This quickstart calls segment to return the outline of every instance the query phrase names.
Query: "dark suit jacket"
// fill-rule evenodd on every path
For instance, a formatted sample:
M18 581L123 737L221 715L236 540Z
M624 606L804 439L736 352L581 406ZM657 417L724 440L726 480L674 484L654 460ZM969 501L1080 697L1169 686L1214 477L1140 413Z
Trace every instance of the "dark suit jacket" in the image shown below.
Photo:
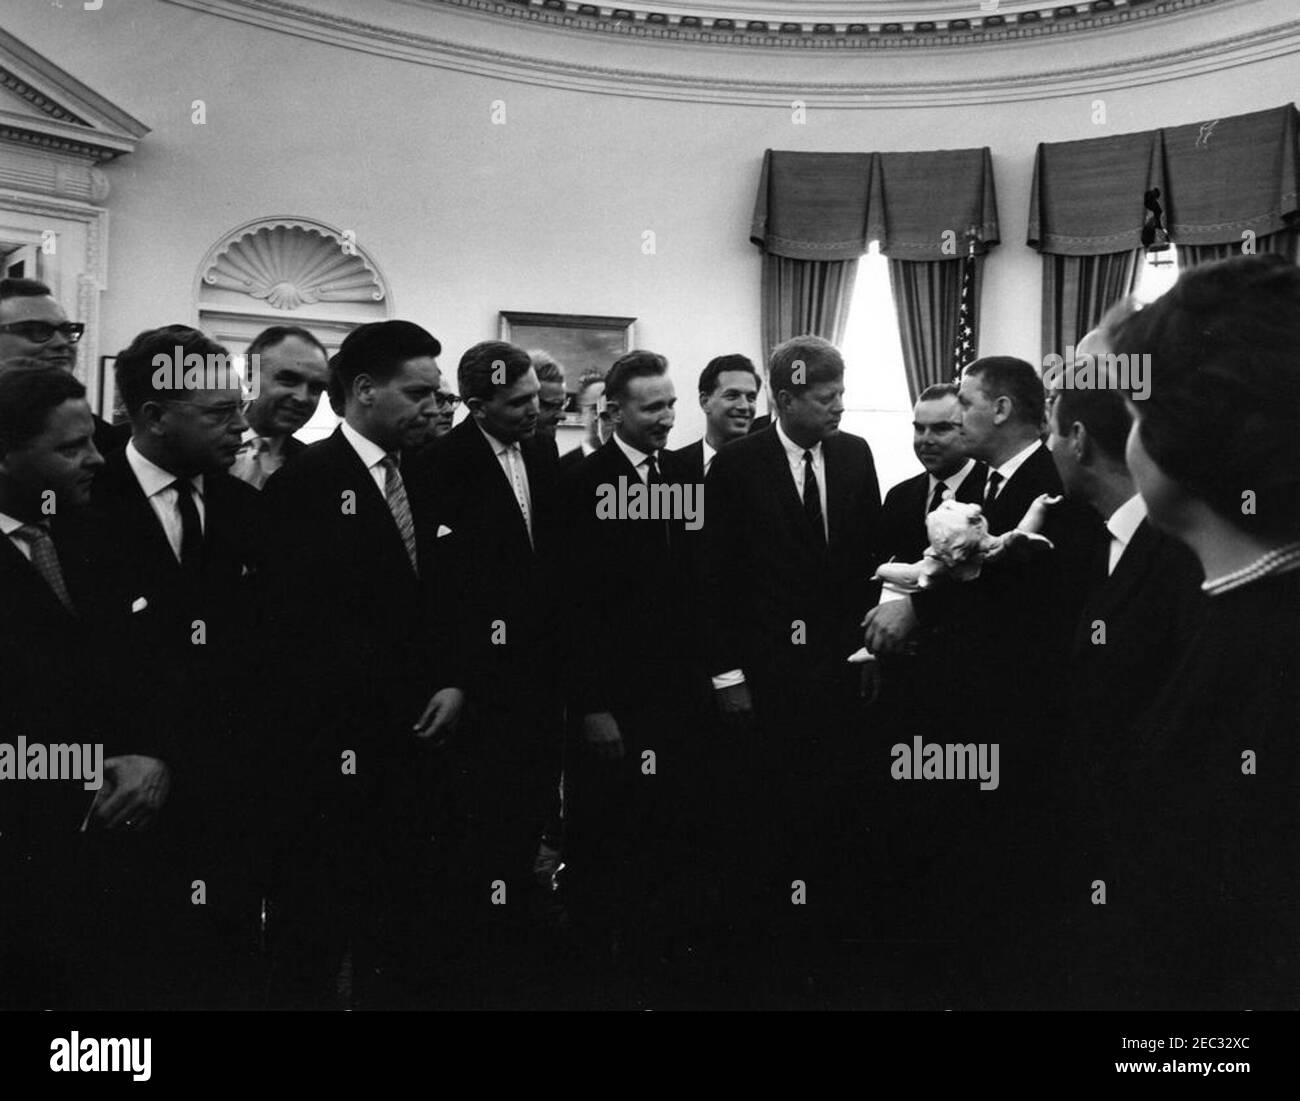
M114 679L113 710L132 717L129 751L166 760L173 773L167 820L195 823L216 810L219 802L245 791L248 783L237 779L248 770L248 712L253 600L259 555L260 515L257 491L225 473L204 475L204 555L196 575L187 578L173 553L159 521L127 461L124 449L109 456L92 486L92 534L86 543L81 564L95 584L85 599L87 618L102 637Z
M705 480L703 439L700 439L684 447L668 452L679 461L688 479L701 484Z
M1103 525L1093 509L1067 499L1053 507L1043 534L1053 541L1056 550L1022 561L988 566L975 581L949 584L912 596L913 606L922 624L948 636L953 652L944 663L966 678L952 689L977 693L984 703L1002 713L1015 713L1030 721L1028 712L1041 707L1044 697L1015 692L1015 684L1040 683L1040 677L1058 681L1087 588L1087 575L1100 541L1109 541ZM1001 534L1014 528L1039 494L1060 495L1064 492L1049 451L1041 443L1005 484L985 514L990 534Z
M584 452L581 444L566 452L558 457L558 474L561 480L566 478L588 457Z
M566 556L574 583L574 606L569 621L570 670L567 680L571 717L607 711L618 716L680 704L687 682L692 622L684 562L683 521L600 519L595 512L600 486L618 487L620 476L631 486L640 484L640 479L613 437L575 469L562 484L567 545ZM660 452L659 468L664 482L686 484L686 476L672 453Z
M509 702L511 691L502 689L523 677L542 682L553 663L559 596L551 567L556 557L557 458L553 440L538 438L522 441L521 449L529 487L532 522L531 541L515 496L487 439L471 416L415 456L427 500L422 501L420 540L437 551L438 567L434 580L440 612L455 625L457 650L467 671L466 687L478 705ZM505 644L500 644L499 622L505 629Z
M773 695L784 676L798 678L780 694L798 693L807 676L836 677L848 669L846 658L861 645L860 621L879 590L869 579L880 560L880 497L871 449L865 440L841 431L824 442L829 547L816 538L805 516L775 427L738 439L716 454L705 489L706 618L711 674L741 668L757 692ZM804 644L792 645L793 624L797 620L806 625Z
M125 447L131 436L131 426L127 424L112 424L93 414L94 427L93 440L97 451L105 457Z
M1090 748L1089 756L1097 766L1112 752L1123 752L1128 736L1169 681L1198 628L1206 609L1206 599L1200 589L1202 570L1194 555L1184 544L1160 532L1143 519L1111 575L1103 573L1110 541L1099 541L1090 588L1073 637L1069 674L1070 710L1078 738ZM1104 642L1095 641L1099 623L1104 631Z
M923 472L892 487L886 495L882 508L881 525L883 531L881 549L887 560L911 563L919 560L929 544L924 518L929 504L929 473ZM962 502L979 503L983 498L987 469L984 463L977 461L956 492L955 499Z
M408 455L400 461L417 537L419 575L414 571L385 498L340 428L326 439L311 445L270 477L261 493L268 521L264 598L267 638L276 649L276 722L287 775L312 805L308 813L338 824L377 806L421 759L411 728L435 690L461 681L451 670L435 626L431 583L439 568L428 539L428 494L422 484L423 465ZM343 774L340 762L346 750L356 754L356 775Z
M68 612L38 572L7 536L0 536L0 685L0 739L16 747L20 735L32 743L105 743L105 758L123 750L104 721L112 697L95 642L81 617ZM74 836L95 793L84 790L81 781L6 782L0 800L0 851L13 855L57 837L69 839ZM64 577L75 606L79 595L75 558L57 523L53 533Z

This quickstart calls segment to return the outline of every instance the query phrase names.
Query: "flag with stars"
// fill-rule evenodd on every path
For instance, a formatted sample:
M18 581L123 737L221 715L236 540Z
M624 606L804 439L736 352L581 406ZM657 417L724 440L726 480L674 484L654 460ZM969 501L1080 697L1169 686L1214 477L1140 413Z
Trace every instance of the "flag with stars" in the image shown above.
M974 269L975 264L974 241L972 237L968 254L961 262L963 268L957 336L954 351L954 378L959 383L964 370L976 359L974 327L975 310Z

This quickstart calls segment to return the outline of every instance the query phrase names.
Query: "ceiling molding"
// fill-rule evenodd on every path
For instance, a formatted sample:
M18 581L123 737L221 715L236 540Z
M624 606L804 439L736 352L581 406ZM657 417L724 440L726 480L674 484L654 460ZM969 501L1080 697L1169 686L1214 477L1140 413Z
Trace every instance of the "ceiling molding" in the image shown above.
M780 81L687 75L571 62L488 48L363 22L302 7L283 0L165 0L171 4L359 52L499 80L596 94L789 109L793 99L823 109L852 109L934 107L1072 97L1202 75L1300 51L1300 19L1185 48L1128 57L1080 71L1045 69L1023 75L968 78L957 84L947 81ZM1159 8L1186 11L1202 6L1200 0L1160 0ZM1216 0L1221 5L1240 0Z
M470 14L572 33L595 33L676 45L726 46L755 49L846 50L969 46L1120 26L1161 16L1221 4L1226 0L1077 0L1073 3L1018 3L1016 11L1001 3L996 12L986 12L973 0L965 6L965 15L922 18L908 12L894 18L875 8L873 19L810 21L806 16L791 18L795 5L787 0L784 19L761 7L751 10L752 17L684 14L679 10L690 5L596 4L575 0L401 0L415 7L451 7Z

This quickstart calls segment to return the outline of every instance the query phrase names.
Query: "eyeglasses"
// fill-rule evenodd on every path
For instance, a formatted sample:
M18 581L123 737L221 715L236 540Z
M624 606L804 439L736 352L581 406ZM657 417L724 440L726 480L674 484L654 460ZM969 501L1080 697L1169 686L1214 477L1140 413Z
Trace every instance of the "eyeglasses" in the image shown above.
M456 394L441 392L435 392L435 398L436 404L441 408L449 408L454 409L460 404L461 398Z
M77 344L85 332L85 324L77 322L66 322L58 324L34 320L16 322L0 325L0 332L13 333L33 343L44 344L52 340L56 333L62 334L70 344Z
M251 402L245 401L212 405L181 399L166 399L171 404L194 406L199 409L201 417L214 423L230 423L243 418Z

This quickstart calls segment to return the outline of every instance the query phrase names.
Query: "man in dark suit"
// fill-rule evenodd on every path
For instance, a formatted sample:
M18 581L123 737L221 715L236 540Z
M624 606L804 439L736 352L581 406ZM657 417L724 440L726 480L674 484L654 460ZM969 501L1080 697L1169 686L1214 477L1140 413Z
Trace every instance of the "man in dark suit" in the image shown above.
M343 402L344 422L330 437L307 448L268 480L262 495L270 528L264 601L268 618L267 633L279 661L278 700L268 736L280 745L282 859L278 892L281 920L273 955L272 998L277 1005L326 1007L335 1003L334 986L346 952L351 951L354 1001L363 1005L382 966L386 943L409 935L417 864L429 839L441 827L425 814L445 806L444 793L434 789L442 774L430 753L453 729L465 700L439 637L431 593L440 566L431 543L421 465L403 454L425 439L434 413L440 344L411 321L390 321L363 325L348 335L334 359L332 390Z
M553 583L556 527L557 458L552 438L537 435L539 383L527 352L507 343L492 340L472 346L461 358L456 382L470 414L453 430L420 453L427 538L436 541L440 587L438 606L456 626L460 664L468 670L464 688L475 704L475 717L461 736L456 757L467 832L461 868L467 936L463 955L518 952L532 883L531 868L559 781L561 740L561 701L557 683L559 593ZM478 979L517 982L508 954L479 969ZM506 895L493 897L492 884L500 879Z
M234 476L260 489L272 473L307 446L293 436L314 416L328 381L328 353L309 331L297 326L273 326L260 332L249 345L245 353L250 380L256 379L257 392L245 411L249 427L244 433L242 450L230 470Z
M92 444L93 424L83 386L68 373L46 368L17 368L0 373L0 601L5 613L0 618L0 737L12 749L22 737L30 743L101 743L100 774L119 763L116 758L103 759L104 727L102 709L108 686L73 593L77 580L68 542L89 499L91 479L103 461ZM82 883L78 829L96 792L92 780L24 781L5 775L0 800L0 874L6 885L0 904L0 1005L7 1009L68 1008L78 1004L78 992L98 976L81 970L77 925L90 901L77 892ZM105 804L96 805L95 819L107 826Z
M612 431L610 415L607 409L604 373L597 371L587 371L579 378L576 402L584 421L585 435L578 447L572 449L561 456L559 469L561 478L565 478L587 457L599 449L610 437Z
M628 947L638 968L669 944L678 927L676 880L689 850L689 823L679 797L691 767L690 746L697 697L690 671L691 618L681 560L686 506L698 506L698 486L689 497L683 493L684 471L663 448L673 423L675 395L663 356L636 350L618 359L608 373L606 394L614 425L614 436L578 466L564 486L569 559L578 582L571 621L569 694L570 742L566 755L567 810L566 839L572 914L597 945L608 947L613 936ZM675 500L676 507L641 513L629 502L653 494L656 500Z
M698 400L707 420L704 438L670 453L683 461L692 480L702 484L711 466L713 457L721 447L747 434L754 417L761 380L752 362L744 355L726 355L713 358L701 372L698 384Z
M982 501L987 467L965 453L961 433L961 412L955 384L935 384L923 390L913 410L913 448L924 472L897 484L886 495L881 513L882 553L891 561L911 563L920 559L929 545L925 519L945 498L974 504ZM942 704L933 691L934 678L947 674L945 662L954 656L933 631L917 631L911 638L910 652L881 655L881 707L892 708L910 718ZM884 603L899 599L898 595L885 590L881 598Z
M926 517L944 499L982 503L986 468L984 464L968 456L963 449L961 433L961 413L955 384L937 384L926 388L919 397L913 412L913 450L924 468L923 472L896 485L887 492L882 509L882 550L892 561L911 562L919 559L929 544L926 532Z
M725 723L743 731L736 746L737 766L748 773L741 810L747 852L734 854L738 862L751 857L748 889L766 896L750 915L760 924L792 915L791 881L809 881L818 851L833 860L856 858L836 844L841 825L824 817L830 791L868 763L867 741L858 721L859 674L846 660L861 644L860 620L876 596L870 577L880 559L880 495L871 450L865 439L840 431L845 363L836 347L816 337L798 337L774 349L768 373L777 420L772 427L731 443L714 458L705 490L706 623L715 699ZM815 889L829 892L827 877Z
M0 371L18 366L47 366L70 372L75 368L75 346L80 340L85 327L82 323L71 322L45 283L34 279L0 278ZM130 435L129 426L111 424L92 414L95 427L94 443L101 454L106 455L124 446Z
M170 783L169 803L137 868L147 890L155 890L150 915L166 925L148 951L166 988L153 992L163 1005L240 1004L249 996L250 956L254 949L255 885L250 875L247 830L256 820L260 790L248 713L244 662L251 643L252 588L258 560L259 515L256 492L227 473L245 427L240 386L224 348L194 329L177 325L142 332L116 359L117 384L132 423L132 440L109 459L94 481L95 538L85 553L86 567L96 579L87 614L105 634L114 669L117 708L130 716L142 750L118 784L127 791L149 792ZM192 992L175 985L185 969L199 976ZM132 814L130 829L149 824Z
M1012 994L1011 981L1057 981L1040 968L1054 964L1041 958L1016 970L1000 953L1013 951L1026 914L1041 915L1042 888L1058 850L1049 833L1058 823L1059 768L1062 740L1051 693L1030 688L1059 680L1086 590L1086 571L1103 533L1097 515L1079 503L1064 500L1050 507L1045 533L1055 547L1027 558L987 564L977 580L951 583L882 605L868 616L866 642L874 654L896 653L921 625L935 630L948 649L935 693L943 713L962 716L959 742L999 746L999 787L987 791L970 784L946 783L940 789L952 839L934 873L940 893L928 910L939 925L965 930L956 948L962 961L971 956L996 962L981 974L966 966L964 978L972 984L955 997L970 1004L1010 1004L1033 993L1027 986ZM1030 363L1010 357L985 357L968 366L959 390L964 449L989 466L983 508L991 535L1012 530L1040 495L1059 497L1063 490L1050 453L1041 442L1045 408L1042 382ZM903 730L904 741L926 729Z

